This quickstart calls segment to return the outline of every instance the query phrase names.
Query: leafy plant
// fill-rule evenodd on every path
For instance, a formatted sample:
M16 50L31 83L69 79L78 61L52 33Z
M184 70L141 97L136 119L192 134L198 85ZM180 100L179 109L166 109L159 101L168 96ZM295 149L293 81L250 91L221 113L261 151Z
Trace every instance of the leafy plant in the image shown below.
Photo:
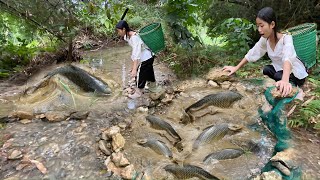
M222 34L227 44L227 50L235 52L242 55L244 54L250 49L249 44L253 42L251 38L250 39L250 34L251 34L256 30L256 26L252 23L245 19L241 18L229 18L224 21L212 31L217 36L221 36Z
M289 125L292 127L310 127L315 126L312 128L319 129L320 119L319 113L320 115L320 100L313 100L305 107L303 107L299 110L298 115L297 115L292 119L289 120Z
M293 127L312 127L316 129L320 130L320 100L318 99L320 96L320 81L311 77L307 79L313 84L314 88L315 87L311 95L315 96L316 98L308 103L305 107L301 107L296 114L296 116L290 120L289 121L289 125Z
M168 24L172 30L171 34L175 42L181 44L185 48L190 48L194 47L195 43L199 41L198 35L193 35L189 29L193 26L199 26L202 21L200 17L205 10L207 6L211 1L205 0L166 0L164 8L166 15L166 20Z
M114 29L115 25L120 19L125 9L125 6L127 1L122 1L112 0L108 1L102 0L94 0L96 1L91 1L87 2L83 1L79 2L78 6L78 10L74 12L77 19L79 20L82 27L92 30L96 35L101 36L106 36L111 35L114 33Z

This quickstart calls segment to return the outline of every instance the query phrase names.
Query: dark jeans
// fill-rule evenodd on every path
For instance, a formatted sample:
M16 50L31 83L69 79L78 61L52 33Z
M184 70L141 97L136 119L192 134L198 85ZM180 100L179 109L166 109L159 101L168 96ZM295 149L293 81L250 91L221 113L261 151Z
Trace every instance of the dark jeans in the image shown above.
M276 71L273 66L274 65L266 65L263 70L263 74L268 76L276 81L278 81L282 79L283 71L281 70L282 71L277 71L276 73ZM295 86L299 86L300 87L304 84L305 80L305 78L303 79L299 79L294 76L293 73L291 73L289 79L289 81L295 85Z
M141 63L139 67L138 66L137 80L137 84L138 88L142 89L144 88L147 81L154 82L155 82L155 76L153 67L154 57L151 58Z

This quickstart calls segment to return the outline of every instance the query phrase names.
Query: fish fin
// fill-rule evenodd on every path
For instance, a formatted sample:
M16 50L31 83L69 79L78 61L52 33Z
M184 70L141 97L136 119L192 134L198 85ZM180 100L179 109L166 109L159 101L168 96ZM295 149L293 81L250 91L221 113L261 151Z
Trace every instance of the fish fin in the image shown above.
M202 130L204 131L208 130L208 129L213 127L215 125L210 125L212 126L209 126Z
M189 117L190 118L190 122L194 122L195 120L195 116L193 115L192 114L190 111L187 111L186 113Z
M184 109L182 109L183 116L182 117L180 120L180 123L184 124L188 124L191 120L190 121L190 116L188 115Z

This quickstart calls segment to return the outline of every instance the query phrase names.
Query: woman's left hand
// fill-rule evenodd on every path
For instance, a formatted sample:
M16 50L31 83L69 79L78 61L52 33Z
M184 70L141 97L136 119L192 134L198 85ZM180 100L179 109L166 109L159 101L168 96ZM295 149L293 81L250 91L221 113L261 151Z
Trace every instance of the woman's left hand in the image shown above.
M282 97L284 97L288 95L292 90L292 86L291 83L288 82L283 80L279 80L281 81L277 81L276 84L277 89L282 93Z

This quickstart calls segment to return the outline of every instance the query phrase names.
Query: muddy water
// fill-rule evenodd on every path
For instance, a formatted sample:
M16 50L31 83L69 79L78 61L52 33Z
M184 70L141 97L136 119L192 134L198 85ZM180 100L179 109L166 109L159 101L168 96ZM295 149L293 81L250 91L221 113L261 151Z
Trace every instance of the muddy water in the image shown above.
M190 164L200 166L217 177L229 179L247 179L259 171L271 156L273 144L272 138L253 130L249 125L255 123L257 115L253 107L259 103L253 95L248 94L231 108L225 109L218 109L219 113L212 115L209 114L197 119L193 124L184 125L179 123L182 111L184 109L196 101L209 94L224 91L220 89L204 88L196 88L188 91L184 92L183 96L179 96L168 106L163 108L157 115L171 124L173 127L182 138L183 150L179 151L173 144L171 138L163 137L161 131L154 130L145 119L145 114L140 114L134 117L133 131L131 135L126 139L129 139L126 150L129 159L138 164L137 168L142 171L148 168L156 179L161 178L173 178L171 175L166 173L163 169L164 166L174 161L180 164ZM223 123L229 123L242 125L243 129L239 132L232 135L227 135L222 139L200 147L198 150L192 150L192 145L199 134L207 127L213 125L218 125ZM233 141L245 141L251 139L261 146L261 151L257 154L248 152L237 159L213 161L207 165L202 162L205 156L213 152L227 148L240 148ZM173 153L173 161L158 154L149 148L147 148L137 145L136 141L143 138L155 138L164 142L170 148ZM194 113L200 115L205 114L207 109Z
M0 116L7 116L14 110L21 110L38 114L50 111L68 112L81 111L90 111L88 118L81 120L71 120L52 123L35 118L29 123L25 124L18 122L7 123L5 128L0 130L2 144L0 164L0 178L35 179L94 179L119 178L106 171L104 163L105 157L98 148L98 143L102 129L130 120L131 129L121 132L126 140L124 154L135 167L137 172L143 172L153 179L175 179L172 175L163 170L164 166L172 163L197 165L218 177L228 179L246 179L258 173L271 156L274 140L261 126L257 125L258 119L257 108L262 101L262 95L245 91L239 92L245 97L234 104L232 108L222 109L213 109L207 108L195 113L200 116L211 110L218 111L215 115L208 114L196 119L193 124L184 125L179 122L182 115L182 110L206 95L224 90L217 88L206 88L202 87L189 89L182 93L177 93L171 104L149 108L149 112L144 112L128 109L128 103L132 103L136 106L149 103L138 101L130 101L122 95L123 87L129 79L128 75L130 68L130 47L116 47L88 53L83 63L75 64L107 82L113 92L111 96L101 97L88 93L84 93L75 85L62 76L57 75L52 78L48 84L26 97L18 94L26 88L41 81L45 74L61 65L46 68L28 81L26 86L16 87L1 85ZM228 135L221 139L200 147L197 151L192 151L192 144L199 134L208 126L222 123L232 123L242 125L243 129L237 133ZM229 160L212 161L209 165L202 163L203 158L210 153L226 148L233 148L238 147L237 142L247 141L252 140L261 146L259 153L252 153L248 151L243 155L235 159ZM301 161L305 162L303 168L312 174L316 174L320 157L318 149L319 141L302 141L296 141L295 147L308 146L308 149L299 148L300 153L304 155ZM148 113L153 113L169 122L182 138L182 151L173 146L172 140L163 132L152 129L145 118ZM150 149L141 146L136 143L139 138L155 138L164 142L173 153L173 159L166 158ZM170 84L176 82L175 76L165 65L155 62L155 71L157 79L161 84ZM42 174L33 164L27 163L25 159L37 160L47 168L48 173ZM12 148L21 151L24 157L17 160L8 160L7 158ZM147 99L147 92L144 99Z

